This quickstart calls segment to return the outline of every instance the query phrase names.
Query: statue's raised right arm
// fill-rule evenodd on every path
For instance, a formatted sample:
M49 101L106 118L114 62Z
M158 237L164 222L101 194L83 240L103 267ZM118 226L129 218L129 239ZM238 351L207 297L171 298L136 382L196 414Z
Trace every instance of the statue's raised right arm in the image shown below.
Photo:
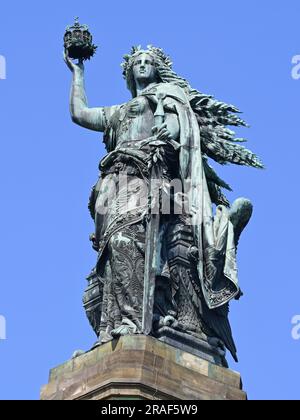
M101 132L105 131L106 123L105 125L106 120L103 107L89 108L85 91L84 74L84 66L83 62L74 63L70 58L66 52L64 52L64 60L73 75L70 98L70 110L72 121L77 124L85 128L96 131Z

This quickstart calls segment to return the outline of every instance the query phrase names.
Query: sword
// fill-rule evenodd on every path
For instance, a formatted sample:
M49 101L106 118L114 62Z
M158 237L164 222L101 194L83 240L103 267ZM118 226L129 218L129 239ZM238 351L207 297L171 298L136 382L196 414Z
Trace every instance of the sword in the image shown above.
M144 283L143 308L142 331L144 335L149 335L152 331L155 288L157 269L160 257L159 252L160 248L159 243L160 213L161 192L160 185L158 194L154 193L157 202L153 201L152 187L153 179L161 180L162 169L160 159L155 162L153 162L150 173L149 188L149 210L148 221L146 229L146 237ZM158 128L162 126L165 120L163 101L166 95L161 92L157 94L158 105L154 117L155 124ZM159 209L158 210L156 215L155 212L151 212L151 208ZM154 183L157 187L159 181ZM150 205L154 202L154 206Z

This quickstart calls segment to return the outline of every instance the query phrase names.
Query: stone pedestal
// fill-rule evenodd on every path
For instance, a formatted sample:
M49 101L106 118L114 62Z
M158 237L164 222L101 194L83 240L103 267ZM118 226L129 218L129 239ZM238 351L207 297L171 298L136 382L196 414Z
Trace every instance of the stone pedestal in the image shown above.
M219 366L192 354L174 347L155 338L143 336L124 336L119 339L103 345L67 362L60 366L51 370L49 382L41 391L41 400L97 400L110 399L183 400L246 400L246 395L242 390L240 374Z

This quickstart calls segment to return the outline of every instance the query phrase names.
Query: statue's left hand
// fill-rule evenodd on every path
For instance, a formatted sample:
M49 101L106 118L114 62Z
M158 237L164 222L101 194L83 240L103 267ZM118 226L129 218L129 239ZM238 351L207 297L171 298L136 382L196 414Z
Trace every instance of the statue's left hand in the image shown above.
M171 132L168 130L167 125L166 123L160 127L156 126L152 128L153 133L159 141L160 140L165 141L169 141L173 140L173 138Z
M180 148L180 145L174 140L172 135L168 128L166 123L159 127L157 125L151 129L154 135L154 139L146 144L153 147L153 150L149 157L148 161L148 165L149 169L153 164L155 164L159 161L164 161L164 156L168 151L172 153Z

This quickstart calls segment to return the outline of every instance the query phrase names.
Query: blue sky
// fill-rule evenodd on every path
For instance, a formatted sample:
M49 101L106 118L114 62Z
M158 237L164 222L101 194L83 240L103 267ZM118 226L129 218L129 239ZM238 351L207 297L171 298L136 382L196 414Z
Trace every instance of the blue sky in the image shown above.
M67 360L75 349L88 349L95 340L81 305L82 294L86 284L85 277L95 262L96 254L91 250L88 236L94 230L87 208L89 192L98 175L98 161L104 154L101 135L75 126L69 117L68 102L71 75L62 60L62 39L66 25L76 16L89 25L99 48L96 56L86 66L86 85L90 106L120 104L130 98L121 75L120 63L124 54L135 44L161 46L173 59L175 70L190 81L191 85L220 99L238 106L252 127L239 133L249 138L248 146L260 155L268 168L264 171L232 166L219 169L221 174L234 188L231 199L241 196L249 197L254 202L254 216L241 241L238 257L240 282L245 296L231 307L231 319L240 361L238 365L230 360L231 367L241 372L245 389L251 399L300 399L300 342L292 339L291 317L300 313L300 280L298 272L299 244L298 194L300 81L291 77L293 56L300 54L299 26L300 4L295 0L280 1L234 0L208 2L200 0L173 1L87 2L76 1L50 2L27 1L22 3L13 0L1 4L0 23L0 55L6 58L6 80L0 80L0 169L1 191L0 226L0 315L6 316L7 340L0 340L0 399L38 399L40 387L47 382L49 369Z

